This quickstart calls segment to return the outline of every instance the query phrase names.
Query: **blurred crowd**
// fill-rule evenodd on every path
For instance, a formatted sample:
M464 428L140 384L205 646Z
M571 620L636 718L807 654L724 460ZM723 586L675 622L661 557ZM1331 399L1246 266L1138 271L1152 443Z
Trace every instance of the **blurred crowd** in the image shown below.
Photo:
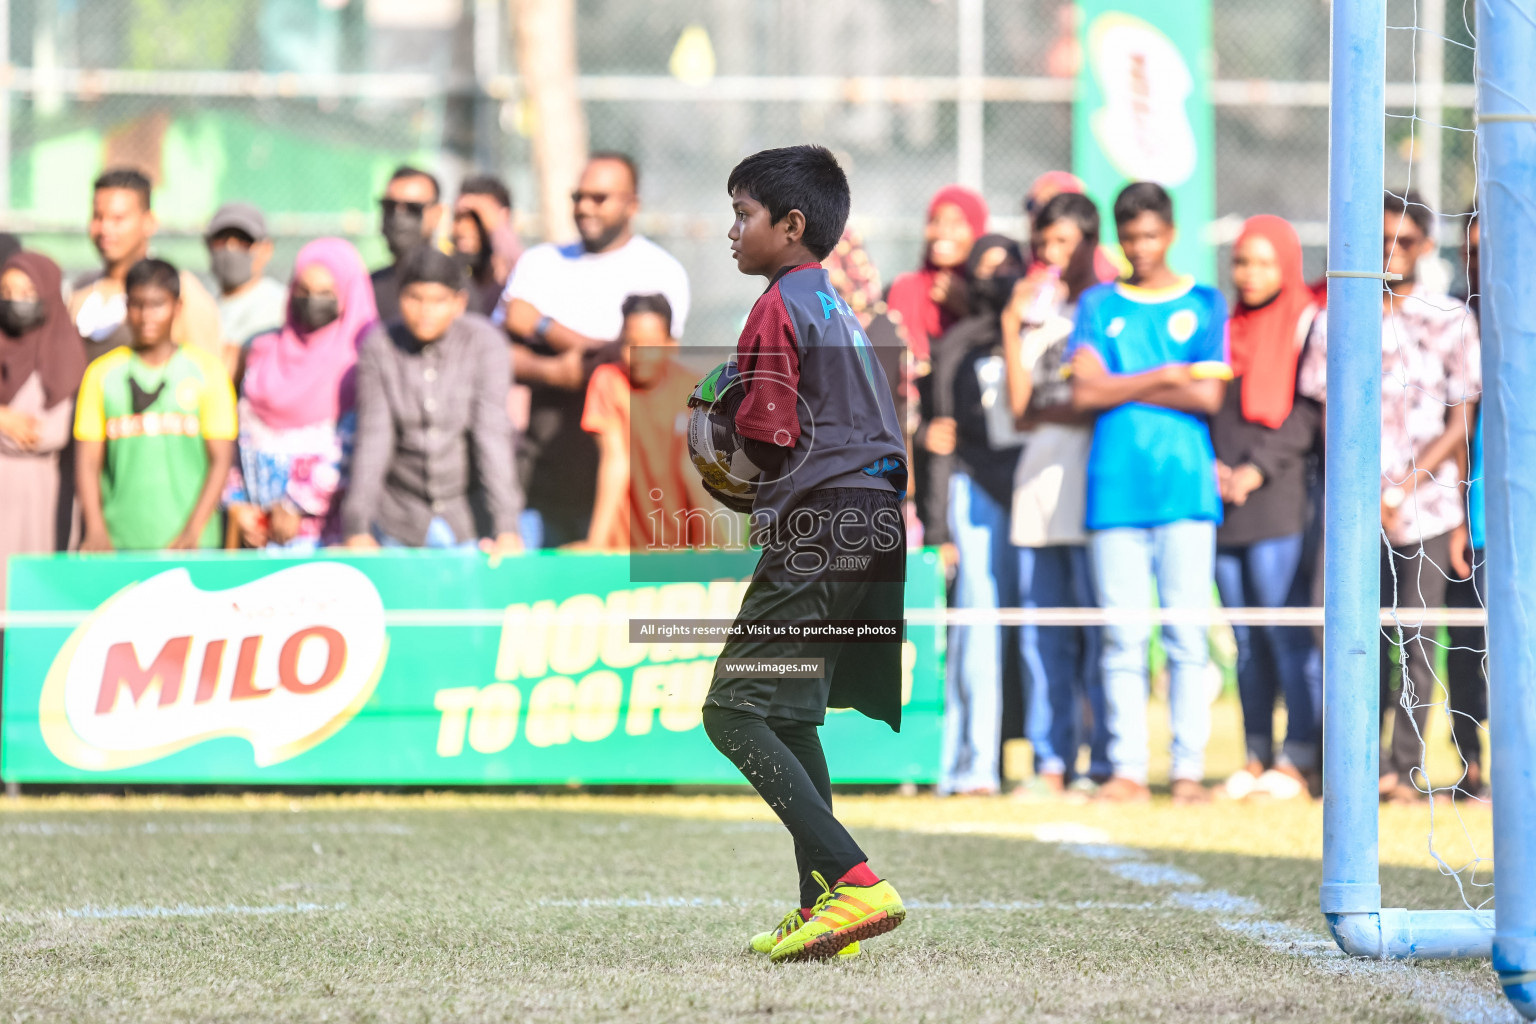
M685 403L699 373L679 347L689 311L689 276L673 255L634 231L642 175L628 156L595 153L572 188L577 240L521 248L508 187L491 175L467 177L450 202L427 170L399 167L380 197L380 227L392 260L371 273L348 240L323 237L300 250L286 285L267 274L274 247L261 209L230 202L206 226L207 267L176 267L151 255L156 226L150 181L135 169L109 169L94 182L88 228L102 266L77 281L9 235L0 239L0 554L248 547L303 555L321 546L608 550L700 547L715 506L688 462ZM1017 659L1035 772L1019 798L1147 799L1149 691L1167 688L1174 801L1203 802L1212 680L1207 613L1215 599L1234 607L1280 608L1321 604L1321 435L1327 398L1325 289L1305 281L1297 232L1280 217L1251 218L1231 249L1232 298L1168 265L1177 222L1170 197L1156 183L1133 183L1113 199L1113 232L1075 176L1050 172L1024 198L1029 238L990 233L984 198L960 185L939 189L928 206L922 258L886 286L854 233L846 234L825 266L875 343L906 411L911 449L910 541L939 547L956 608L1105 608L1104 625L951 626L940 793L1000 793L1004 662ZM1384 197L1383 271L1400 275L1382 294L1382 600L1404 608L1481 604L1481 533L1477 222L1468 216L1461 295L1439 295L1417 272L1437 255L1436 216L1414 195ZM1319 636L1303 626L1235 627L1247 765L1220 788L1232 798L1300 799L1319 790L1322 672ZM1445 679L1437 676L1435 631L1425 626L1383 641L1382 705L1394 725L1380 764L1383 799L1422 800L1422 734L1436 685L1447 687L1464 793L1478 796L1486 694L1479 631L1454 630ZM1153 602L1180 615L1159 630L1163 674L1150 673L1151 621L1113 613L1147 609ZM1286 734L1273 735L1281 699Z

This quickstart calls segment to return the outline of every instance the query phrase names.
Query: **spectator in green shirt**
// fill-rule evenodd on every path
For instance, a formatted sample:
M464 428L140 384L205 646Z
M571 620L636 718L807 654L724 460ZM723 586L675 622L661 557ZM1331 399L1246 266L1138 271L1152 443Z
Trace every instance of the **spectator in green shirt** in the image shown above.
M221 522L214 514L233 458L236 429L235 399L229 376L217 356L191 345L179 346L172 338L172 325L180 309L180 277L176 268L163 260L145 259L134 265L125 279L126 319L132 342L97 359L86 370L76 407L77 490L84 517L83 551L216 548L221 545Z

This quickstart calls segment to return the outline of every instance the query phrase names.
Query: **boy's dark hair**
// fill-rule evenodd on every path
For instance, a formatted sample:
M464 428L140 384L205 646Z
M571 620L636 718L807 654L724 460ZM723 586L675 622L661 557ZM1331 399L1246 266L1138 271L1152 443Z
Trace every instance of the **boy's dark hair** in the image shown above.
M399 286L401 290L418 283L430 283L441 284L460 292L468 287L467 269L456 260L430 245L419 245L412 248L403 258L399 266Z
M1410 189L1400 196L1389 191L1384 193L1384 212L1405 216L1412 221L1427 238L1432 238L1435 216L1417 191Z
M152 287L161 288L170 294L175 301L179 301L181 296L181 284L179 271L175 266L165 260L154 258L146 258L134 264L127 273L124 286L125 293L131 293L135 288Z
M1035 216L1032 227L1036 233L1060 221L1069 220L1075 223L1083 234L1085 242L1091 245L1097 245L1100 237L1100 217L1097 207L1087 196L1076 193L1060 193L1043 205Z
M1155 182L1141 181L1126 186L1119 194L1114 205L1115 226L1121 226L1145 213L1154 213L1170 226L1174 226L1174 212L1172 198L1164 188Z
M792 210L798 209L805 218L806 224L802 242L819 261L833 251L845 228L851 205L850 188L845 174L831 151L819 145L802 145L758 152L738 163L728 177L727 192L733 196L740 191L765 206L774 222L779 222Z
M665 295L658 293L649 294L631 294L624 299L621 308L622 316L626 319L632 315L645 314L653 314L662 317L667 325L669 336L672 332L673 312L670 302Z
M439 201L441 194L440 184L436 176L426 171L411 165L400 165L392 173L389 181L392 182L408 178L423 178L430 182L433 190L433 203Z
M133 168L120 167L107 169L93 182L93 192L108 189L120 189L134 192L139 196L143 209L147 211L151 209L151 198L152 186L148 177L138 170Z
M498 177L488 174L480 174L465 178L460 186L460 195L482 195L489 196L504 208L510 209L512 205L512 197L508 186Z
M632 191L639 194L640 176L636 161L628 154L621 151L611 150L600 150L590 154L587 162L610 161L622 164L627 170L631 179Z

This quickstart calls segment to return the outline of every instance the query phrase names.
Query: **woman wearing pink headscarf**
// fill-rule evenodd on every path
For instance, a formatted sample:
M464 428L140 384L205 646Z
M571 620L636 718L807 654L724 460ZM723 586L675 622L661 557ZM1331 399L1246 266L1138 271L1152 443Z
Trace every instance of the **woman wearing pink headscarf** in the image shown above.
M333 513L343 482L343 466L355 432L354 381L358 347L365 333L379 319L369 274L354 246L339 238L322 238L307 245L299 252L290 283L287 321L282 330L257 337L251 343L245 359L240 415L239 453L224 499L242 546L305 551L338 539Z

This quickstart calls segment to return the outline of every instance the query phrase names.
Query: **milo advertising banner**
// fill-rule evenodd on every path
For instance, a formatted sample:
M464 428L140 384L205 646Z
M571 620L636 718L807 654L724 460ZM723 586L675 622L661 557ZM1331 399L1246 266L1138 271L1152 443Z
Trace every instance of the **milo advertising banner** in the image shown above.
M1113 200L1123 186L1135 180L1156 180L1172 194L1179 231L1170 259L1174 269L1208 282L1215 279L1214 250L1205 237L1205 228L1214 218L1214 117L1208 91L1213 58L1210 0L1079 0L1082 54L1073 119L1073 166L1103 214L1105 244L1114 246Z
M677 555L700 560L694 583L633 584L628 557L537 552L490 565L485 555L403 551L356 557L293 559L234 554L11 558L9 565L10 625L6 632L0 774L6 781L264 784L405 784L737 783L743 780L705 737L699 713L721 642L632 642L630 619L729 620L740 604L751 563L738 556ZM830 712L824 734L833 777L846 782L929 782L936 778L941 718L943 635L938 626L910 624L904 640L902 733L853 712ZM943 607L943 576L932 551L909 555L907 606L932 612Z

